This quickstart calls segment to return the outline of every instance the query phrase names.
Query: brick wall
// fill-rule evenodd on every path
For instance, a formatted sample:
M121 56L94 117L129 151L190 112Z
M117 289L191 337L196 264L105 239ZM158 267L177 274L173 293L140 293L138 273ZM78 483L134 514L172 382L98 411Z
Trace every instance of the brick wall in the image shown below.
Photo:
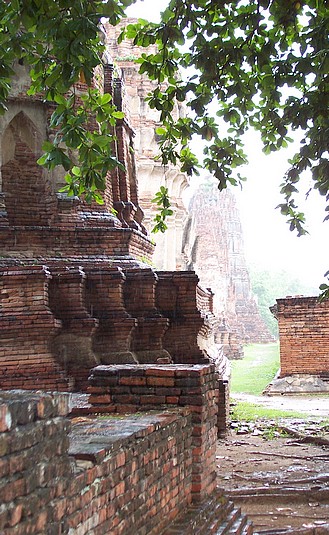
M46 533L53 534L60 533L60 511L65 508L65 494L67 490L67 474L72 473L70 459L67 453L69 444L68 433L69 421L64 418L68 410L68 398L60 394L54 397L49 394L39 394L16 391L12 393L8 392L1 392L0 397L0 523L0 530L3 535L35 533Z
M84 469L70 483L68 489L67 512L64 518L64 533L92 533L98 535L109 533L113 535L156 535L187 506L191 503L191 418L187 411L181 411L162 413L149 413L135 417L127 415L118 419L98 419L89 422L73 423L71 452L77 460L77 469Z
M105 228L100 227L86 228L73 226L64 228L12 227L0 227L1 254L8 256L28 258L41 256L46 257L58 256L71 258L84 256L95 257L99 259L110 256L118 262L123 258L126 262L130 260L132 266L134 260L144 258L150 261L154 247L144 235L131 229Z
M96 367L92 372L89 389L90 395L89 402L93 405L95 412L136 412L173 407L188 407L192 414L193 429L192 434L192 494L194 500L202 499L213 491L215 487L215 456L217 433L218 392L218 382L213 365L163 365L159 366L145 365L132 365L126 366L115 365ZM224 407L219 407L222 412Z
M279 326L280 346L281 376L285 376L293 374L304 374L329 375L329 301L319 302L316 297L302 297L296 298L293 297L277 300L277 309L275 313L277 317Z
M218 409L217 422L218 430L219 434L223 433L225 434L228 428L230 417L230 384L228 380L220 380L219 383Z
M113 535L157 535L183 510L191 503L192 459L191 455L192 437L191 414L187 408L163 413L147 413L116 418L79 418L69 421L65 416L68 410L68 396L17 391L0 393L0 530L3 535L24 535L28 533L56 535L74 534Z
M0 266L0 387L5 388L37 388L65 391L85 390L90 369L98 364L125 363L155 363L164 358L170 363L171 357L178 363L206 363L210 361L197 345L197 334L204 322L196 306L196 287L197 279L194 273L166 272L164 277L149 268L122 269L112 266L110 262L83 258L71 262L66 259L48 259L47 266L32 263L7 265ZM176 299L169 300L172 288Z

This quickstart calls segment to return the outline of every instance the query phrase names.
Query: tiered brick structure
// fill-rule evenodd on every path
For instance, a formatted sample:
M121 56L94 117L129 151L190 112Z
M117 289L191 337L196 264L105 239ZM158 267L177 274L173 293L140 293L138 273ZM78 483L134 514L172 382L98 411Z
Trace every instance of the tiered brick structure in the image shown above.
M0 531L6 535L33 533L92 533L96 535L163 535L173 520L184 514L186 508L198 503L199 518L230 533L252 534L252 528L220 491L215 492L215 445L218 428L225 429L227 413L227 387L215 369L217 354L212 352L213 334L212 293L198 288L198 277L192 272L156 272L144 261L150 261L154 248L143 225L143 214L139 206L134 154L132 150L134 134L128 116L117 124L117 153L127 172L116 171L106 177L105 205L92 205L55 193L63 180L60 169L52 174L38 167L36 161L41 151L41 140L54 135L47 127L52 107L37 97L31 100L26 97L28 69L18 64L7 111L0 119L1 189L0 204L0 388L6 389L40 390L35 392L2 392L0 396L0 484L1 494ZM41 394L41 390L86 392L91 369L90 404L75 413L85 417L74 422L69 450L68 398L61 394ZM121 79L113 78L113 66L105 65L98 77L120 110L125 108L124 92ZM131 414L116 422L85 415L113 411ZM188 533L194 533L195 521L188 521ZM204 504L216 517L204 515ZM82 91L86 88L81 83L76 91Z
M5 388L44 388L58 390L85 390L90 369L98 364L120 363L183 362L192 363L209 362L209 357L216 358L216 350L211 354L209 343L200 348L197 342L198 333L204 329L200 339L209 339L211 311L210 296L204 298L201 315L196 297L198 280L194 273L156 272L144 263L151 261L154 248L143 225L143 213L139 206L135 160L133 148L133 132L122 79L114 74L113 65L107 64L97 72L97 84L110 93L119 110L125 110L125 119L118 121L116 128L117 146L115 150L126 171L116 170L107 176L103 205L89 205L80 200L55 193L64 180L60 170L49 172L39 167L35 160L41 155L42 140L55 134L47 125L53 106L42 101L42 97L26 98L26 91L29 84L28 69L19 63L15 68L16 75L8 105L8 112L0 118L1 188L2 209L0 213L1 269L0 320L4 328L1 333L1 386ZM78 83L76 90L82 93L87 87Z

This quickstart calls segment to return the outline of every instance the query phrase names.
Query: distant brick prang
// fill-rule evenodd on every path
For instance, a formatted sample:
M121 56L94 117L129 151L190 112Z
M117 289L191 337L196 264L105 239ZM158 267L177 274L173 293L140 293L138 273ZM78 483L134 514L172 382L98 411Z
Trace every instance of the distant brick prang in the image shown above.
M243 235L238 207L233 192L229 189L219 192L216 179L200 185L194 193L189 206L189 220L184 231L183 249L187 259L187 265L197 273L200 279L200 284L204 287L210 287L213 293L213 312L219 321L218 330L218 341L224 345L224 353L231 359L238 359L243 357L243 343L266 343L274 340L260 315L257 303L252 290L244 252Z
M192 435L192 491L193 499L197 501L210 494L215 489L215 457L217 433L218 393L218 383L214 366L210 365L164 365L160 366L144 365L132 365L126 366L114 365L96 367L92 372L89 389L90 395L89 400L95 411L109 413L136 412L177 407L188 407L192 415L193 430Z
M329 376L329 301L320 302L316 297L288 297L284 299L278 299L274 312L278 320L279 327L281 372L282 377L295 374L308 374L322 376L324 377Z

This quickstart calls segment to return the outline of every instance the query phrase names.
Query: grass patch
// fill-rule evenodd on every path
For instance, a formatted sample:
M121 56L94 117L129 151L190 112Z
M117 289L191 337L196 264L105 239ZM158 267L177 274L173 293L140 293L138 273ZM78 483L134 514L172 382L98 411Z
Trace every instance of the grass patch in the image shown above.
M276 374L280 367L279 348L278 342L269 344L251 344L244 347L244 358L240 360L231 361L232 370L231 387L231 393L246 393L256 395L260 395Z
M247 402L238 402L234 401L234 406L232 410L231 419L238 421L247 421L249 422L261 419L266 420L270 420L284 418L305 418L305 414L297 412L291 411L286 411L278 409L273 409L254 404Z

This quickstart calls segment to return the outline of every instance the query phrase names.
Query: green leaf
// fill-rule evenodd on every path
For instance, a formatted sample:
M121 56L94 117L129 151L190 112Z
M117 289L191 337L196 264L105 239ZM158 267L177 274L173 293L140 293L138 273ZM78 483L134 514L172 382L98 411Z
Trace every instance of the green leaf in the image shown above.
M156 134L159 135L164 135L168 132L167 131L164 127L157 127L155 130Z
M114 111L111 113L112 117L113 117L117 119L123 119L125 116L124 112L120 111Z
M110 102L111 100L112 102L112 98L111 94L107 93L106 93L101 97L101 101L100 104L103 105L104 105Z
M72 174L77 177L81 177L81 169L79 167L75 166L73 166L71 170Z

